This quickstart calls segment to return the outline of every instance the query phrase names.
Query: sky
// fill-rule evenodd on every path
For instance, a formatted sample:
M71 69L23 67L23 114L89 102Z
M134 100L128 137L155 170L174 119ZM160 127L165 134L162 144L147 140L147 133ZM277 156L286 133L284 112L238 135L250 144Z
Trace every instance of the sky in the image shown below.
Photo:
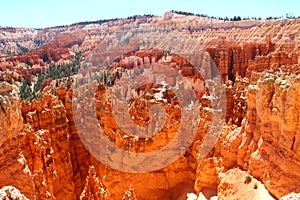
M275 17L286 16L286 12L294 16L300 16L300 0L109 0L105 1L99 0L2 0L0 3L0 26L5 27L18 27L41 28L63 25L68 25L77 22L88 21L92 21L101 19L120 18L136 15L151 14L158 15L162 15L166 12L173 10L190 12L198 14L206 14L210 16L221 17L226 17L230 18L234 16L249 17L260 17L265 18L270 16Z

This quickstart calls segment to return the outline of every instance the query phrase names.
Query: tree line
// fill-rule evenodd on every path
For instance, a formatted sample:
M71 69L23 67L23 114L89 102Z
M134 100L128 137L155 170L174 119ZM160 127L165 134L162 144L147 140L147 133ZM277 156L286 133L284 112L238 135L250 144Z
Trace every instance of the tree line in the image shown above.
M48 69L42 72L37 75L37 80L34 84L31 82L31 78L22 79L19 93L21 98L26 101L31 101L34 99L39 97L41 92L44 88L47 85L53 80L55 80L65 78L77 74L81 66L80 63L81 57L84 52L85 51L78 51L80 52L75 52L75 54L73 57L73 61L69 63L65 64L51 64Z
M206 15L208 14L197 14L190 12L180 11L173 10L169 11L171 12L182 15L191 16L207 17L208 18L221 20L228 21L237 21L246 20L250 20L250 18L251 17L243 17L243 18L239 16L235 16L232 18L224 17L226 18L211 16ZM300 18L300 16L297 17L292 15L293 14L286 14L286 18L291 19L293 19ZM275 17L269 16L271 17L267 17L266 20L271 20L282 19L283 17L284 16L279 17ZM251 19L254 20L262 20L262 18L260 17L252 17Z

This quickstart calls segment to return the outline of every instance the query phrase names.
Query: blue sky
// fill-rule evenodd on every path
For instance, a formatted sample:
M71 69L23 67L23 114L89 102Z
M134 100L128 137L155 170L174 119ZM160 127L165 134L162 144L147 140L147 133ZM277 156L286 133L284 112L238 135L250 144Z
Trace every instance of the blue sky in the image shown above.
M118 0L110 0L106 1L98 0L2 0L0 4L0 26L26 27L39 28L70 24L82 21L88 21L111 18L131 16L137 14L150 14L161 15L166 12L171 10L186 11L201 14L208 14L209 16L232 17L234 16L249 17L255 16L264 18L271 16L285 16L286 13L290 13L296 16L300 16L300 0L204 0Z

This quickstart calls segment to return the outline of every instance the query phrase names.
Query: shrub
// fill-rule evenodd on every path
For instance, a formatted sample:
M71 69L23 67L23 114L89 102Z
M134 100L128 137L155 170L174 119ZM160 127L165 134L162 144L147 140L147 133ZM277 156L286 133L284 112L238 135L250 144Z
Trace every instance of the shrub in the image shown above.
M254 187L252 188L257 189L258 188L258 184L256 183L254 183Z
M246 175L248 176L245 176L244 183L247 184L251 182L252 178L250 175Z

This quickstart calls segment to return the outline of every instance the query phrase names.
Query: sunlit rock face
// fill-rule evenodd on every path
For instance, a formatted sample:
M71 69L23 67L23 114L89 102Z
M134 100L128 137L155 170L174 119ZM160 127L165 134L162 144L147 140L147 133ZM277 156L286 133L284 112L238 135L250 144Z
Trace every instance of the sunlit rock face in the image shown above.
M28 198L23 195L19 190L14 187L10 186L5 186L0 189L0 197L1 199L10 200L28 200Z
M245 97L247 108L244 118L240 127L231 126L225 125L223 134L220 138L220 144L217 144L214 151L211 155L204 159L200 159L197 172L199 173L198 179L195 185L198 191L205 187L214 188L228 175L224 174L229 168L238 167L246 171L262 182L268 191L277 198L290 193L290 191L298 191L299 188L296 182L299 180L299 174L297 169L299 166L299 130L294 128L299 126L299 113L297 109L300 103L295 102L299 93L299 75L294 74L299 72L299 65L296 67L283 67L280 73L276 72L262 73L253 73L251 78L247 80L248 84L245 88L246 92ZM236 96L235 91L232 96Z
M169 199L186 199L188 194L189 198L197 198L243 199L247 193L250 199L297 198L295 193L300 193L300 131L300 80L299 51L300 23L299 19L286 19L270 21L249 20L236 22L167 13L161 17L140 17L98 24L78 25L37 30L27 29L1 28L0 33L0 117L0 196L9 199ZM80 109L74 111L74 102L82 102L91 91L87 88L75 86L76 90L61 80L50 80L46 82L40 97L29 102L19 99L17 87L24 78L35 84L38 75L56 64L66 64L74 62L76 54L82 50L82 58L76 61L84 65L88 63L100 68L101 73L114 72L110 82L105 84L96 81L95 102L95 110L86 110L96 115L97 124L105 128L104 133L116 146L129 152L145 153L155 151L170 143L178 131L178 120L184 115L178 108L181 102L164 84L174 88L179 87L181 83L190 85L190 91L198 101L199 121L198 128L190 146L174 161L160 169L141 173L130 173L114 169L101 162L87 148L79 133L82 127L78 127L76 121L81 115ZM209 65L204 65L202 74L197 73L192 62L177 52L172 54L165 49L123 49L122 56L106 69L96 65L102 62L104 49L98 47L114 45L113 38L117 38L121 32L137 29L147 30L154 27L160 29L168 29L194 39L196 45L202 48L216 65L222 79L222 88L226 94L222 101L226 105L221 134L213 147L204 157L201 153L204 136L210 131L214 95L207 88L211 82L205 82L206 78L210 79L215 73ZM149 66L153 66L158 74L163 73L162 65L172 69L166 79L158 84L146 84L137 91L130 90L126 81L135 78L135 74L140 74L139 79L150 77ZM116 91L131 98L131 102L118 108L128 111L128 118L115 118L113 103L118 101L114 98ZM163 127L160 132L139 137L121 130L139 125L142 127L151 124L150 133ZM82 77L82 81L94 76L96 68L83 68L80 75L74 75L73 80ZM129 47L133 46L137 41L128 40ZM108 59L116 54L103 56ZM152 112L157 105L159 112ZM82 120L89 122L90 116ZM144 160L150 165L152 160ZM174 42L166 45L178 45ZM116 161L122 164L121 158Z

